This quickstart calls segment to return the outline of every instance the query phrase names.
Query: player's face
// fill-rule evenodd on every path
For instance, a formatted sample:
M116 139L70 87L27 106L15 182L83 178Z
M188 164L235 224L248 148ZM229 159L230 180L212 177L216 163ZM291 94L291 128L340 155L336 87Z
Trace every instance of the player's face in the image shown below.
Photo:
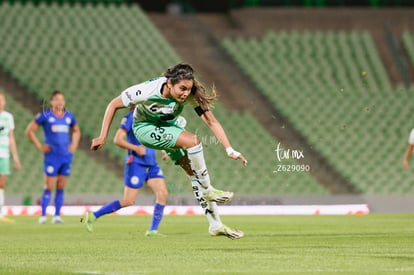
M173 85L172 83L169 83L170 93L171 97L172 97L179 102L184 102L191 92L191 88L193 87L193 80L188 80L184 79Z
M63 95L61 94L56 94L51 100L51 106L53 110L60 111L64 110L65 106L65 100Z

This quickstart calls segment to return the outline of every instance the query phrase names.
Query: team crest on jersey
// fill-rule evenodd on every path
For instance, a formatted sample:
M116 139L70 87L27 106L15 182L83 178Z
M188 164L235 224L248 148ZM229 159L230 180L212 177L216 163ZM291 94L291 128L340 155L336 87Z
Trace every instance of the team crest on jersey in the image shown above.
M67 117L65 120L67 124L71 124L72 121L71 118Z
M163 137L165 140L169 141L173 139L173 135L171 134L164 134Z

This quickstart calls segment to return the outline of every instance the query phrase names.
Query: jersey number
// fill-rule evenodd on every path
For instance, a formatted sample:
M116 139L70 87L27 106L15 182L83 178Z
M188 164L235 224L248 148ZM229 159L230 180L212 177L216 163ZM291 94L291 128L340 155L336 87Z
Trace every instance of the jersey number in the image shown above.
M160 141L161 139L161 135L159 134L163 134L165 131L165 129L161 127L155 127L153 132L150 135L150 137L156 140L156 141Z

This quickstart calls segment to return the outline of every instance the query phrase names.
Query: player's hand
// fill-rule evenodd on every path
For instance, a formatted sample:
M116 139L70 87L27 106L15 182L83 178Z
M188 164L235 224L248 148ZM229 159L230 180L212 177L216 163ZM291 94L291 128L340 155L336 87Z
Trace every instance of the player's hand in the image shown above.
M246 159L241 153L234 150L233 148L229 147L225 149L229 157L236 160L239 159L242 161L243 166L247 166L248 161Z
M409 166L408 162L409 161L405 160L403 162L403 168L406 170L408 170Z
M69 147L69 149L68 149L70 153L74 153L75 152L77 148L74 144L70 144Z
M165 150L161 150L162 155L161 158L163 161L167 161L169 157L168 156L168 155Z
M105 140L102 138L98 137L93 139L91 144L90 149L94 151L101 149L104 145L105 144Z
M15 164L15 168L18 170L22 169L21 168L21 164L19 160L15 160L14 162Z
M50 146L47 144L43 144L40 149L41 152L46 154L50 152L51 150Z
M141 145L137 145L139 146L135 146L135 150L134 150L139 156L144 157L146 154L146 150L145 146Z

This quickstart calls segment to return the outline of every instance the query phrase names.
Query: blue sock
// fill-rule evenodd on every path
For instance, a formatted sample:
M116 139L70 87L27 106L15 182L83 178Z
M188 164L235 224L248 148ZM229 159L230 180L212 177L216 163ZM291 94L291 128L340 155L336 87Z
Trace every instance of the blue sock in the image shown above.
M55 203L55 216L60 216L60 211L63 205L64 201L64 189L57 189L56 191L54 203Z
M51 198L51 191L46 189L45 189L41 197L41 214L42 216L46 216L46 210L50 202Z
M103 215L110 213L112 213L122 208L119 200L114 200L116 201L113 201L100 208L100 209L92 213L94 214L96 218L98 218Z
M163 217L163 213L165 206L166 205L160 205L162 204L155 203L154 207L154 211L152 219L152 222L149 230L151 231L154 230L158 230L159 225Z

